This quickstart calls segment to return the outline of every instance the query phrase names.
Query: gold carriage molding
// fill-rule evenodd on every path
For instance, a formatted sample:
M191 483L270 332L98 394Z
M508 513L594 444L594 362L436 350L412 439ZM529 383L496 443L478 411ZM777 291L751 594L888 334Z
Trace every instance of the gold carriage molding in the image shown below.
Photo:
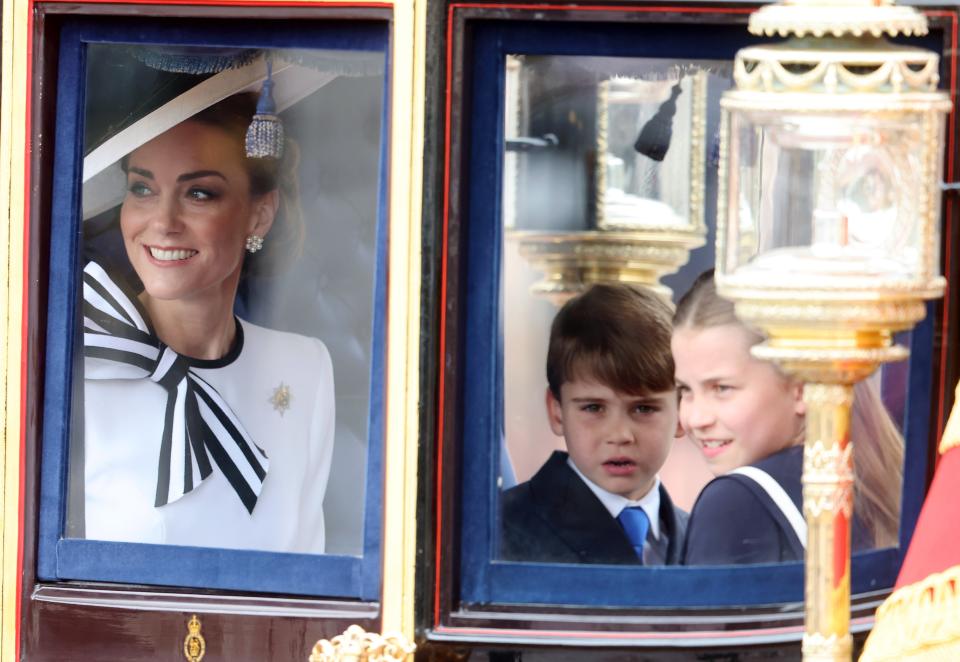
M407 640L402 634L396 633L379 634L366 632L363 628L357 625L351 625L344 633L329 640L323 639L316 643L309 658L309 662L399 662L406 659L415 651L416 646Z
M344 633L329 640L325 639L320 640L314 645L308 662L400 662L407 659L416 650L416 645L408 641L402 634L396 633L379 634L366 631L358 625L350 625ZM188 632L183 641L183 653L187 662L201 662L206 652L206 642L201 633L201 622L195 613L188 622L187 627Z

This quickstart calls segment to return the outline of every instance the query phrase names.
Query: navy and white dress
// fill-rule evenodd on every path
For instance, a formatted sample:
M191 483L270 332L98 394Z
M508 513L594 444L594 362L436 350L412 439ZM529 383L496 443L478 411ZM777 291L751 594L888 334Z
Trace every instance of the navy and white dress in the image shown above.
M228 355L218 360L187 359L192 379L215 392L253 444L242 452L260 459L263 468L259 480L243 462L243 454L228 442L223 445L239 460L227 472L248 473L259 492L253 504L238 498L237 480L230 481L211 453L209 474L203 479L188 464L171 465L167 482L181 484L159 506L158 472L164 472L162 445L165 418L172 410L170 391L151 379L89 378L95 359L86 358L87 377L84 382L83 456L84 460L84 534L87 539L288 552L321 553L325 550L323 501L329 475L334 441L335 403L332 365L326 346L317 339L260 327L238 319L235 343ZM182 430L179 413L167 418ZM183 456L184 443L172 456Z
M769 456L747 467L715 478L703 488L694 505L690 515L683 561L684 565L717 565L803 561L807 534L802 515L802 482L803 446L794 446ZM872 544L869 531L855 514L852 526L852 549L857 550L870 548Z

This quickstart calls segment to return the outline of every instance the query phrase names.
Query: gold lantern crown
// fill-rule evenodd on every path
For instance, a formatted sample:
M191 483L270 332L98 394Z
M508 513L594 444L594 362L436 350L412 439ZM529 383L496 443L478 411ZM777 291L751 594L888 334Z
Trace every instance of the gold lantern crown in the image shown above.
M891 0L795 0L766 6L751 14L747 28L754 35L786 37L792 35L799 37L811 36L815 37L851 35L855 37L888 35L923 36L928 32L926 17L912 7L898 6Z
M791 36L787 42L743 48L733 63L736 88L723 95L724 123L731 113L782 113L805 123L821 117L817 131L831 132L830 114L896 120L911 113L923 117L918 136L927 156L918 164L921 181L939 181L939 153L935 148L941 133L937 116L950 111L950 98L939 90L938 55L925 50L892 44L884 36L927 34L927 18L912 7L897 7L891 2L800 0L762 7L750 17L749 28L753 34ZM892 189L899 206L915 208L919 221L915 272L907 274L890 267L890 260L857 257L854 250L786 257L778 251L752 259L757 250L756 237L741 233L738 245L730 244L727 228L730 207L718 205L718 286L721 294L736 301L738 316L761 324L770 334L770 343L753 349L756 355L789 364L793 358L805 361L815 353L834 371L837 359L845 362L852 378L862 378L880 363L906 358L906 349L892 345L892 332L910 328L926 315L923 300L941 296L946 282L939 274L938 243L939 198L931 187ZM872 148L890 148L886 138L865 129L852 139L868 152ZM721 192L731 184L729 144L724 144L719 176ZM820 165L827 177L839 178L851 166L838 155L835 162ZM830 326L829 339L818 340L810 330ZM741 268L724 269L727 255Z

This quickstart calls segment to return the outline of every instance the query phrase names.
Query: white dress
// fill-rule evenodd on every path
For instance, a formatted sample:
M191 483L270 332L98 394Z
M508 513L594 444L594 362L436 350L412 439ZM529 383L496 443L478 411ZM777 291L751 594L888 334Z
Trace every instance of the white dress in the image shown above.
M215 463L211 475L183 497L159 507L154 506L161 436L168 393L152 380L85 379L84 428L85 538L99 540L321 554L324 550L323 499L327 484L334 441L335 403L332 365L326 346L317 339L263 328L240 320L243 334L242 346L225 359L197 364L192 370L216 389L269 460L269 468L253 513L249 513ZM289 392L289 408L283 407L277 392L285 385Z

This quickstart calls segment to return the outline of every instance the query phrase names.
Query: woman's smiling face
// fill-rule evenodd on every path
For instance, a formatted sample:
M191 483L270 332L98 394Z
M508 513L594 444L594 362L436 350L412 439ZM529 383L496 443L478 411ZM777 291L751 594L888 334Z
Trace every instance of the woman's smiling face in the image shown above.
M674 331L671 345L676 367L676 376L680 395L679 418L684 431L701 449L712 472L719 475L741 466L748 465L801 441L805 411L801 386L780 374L771 364L754 358L749 352L754 339L739 325L728 324L704 328L680 327Z
M211 296L234 295L242 264L245 238L250 234L266 235L276 209L275 193L252 198L241 146L224 131L213 126L187 120L133 151L127 161L127 193L121 208L121 228L127 253L149 296L161 300L187 300Z

